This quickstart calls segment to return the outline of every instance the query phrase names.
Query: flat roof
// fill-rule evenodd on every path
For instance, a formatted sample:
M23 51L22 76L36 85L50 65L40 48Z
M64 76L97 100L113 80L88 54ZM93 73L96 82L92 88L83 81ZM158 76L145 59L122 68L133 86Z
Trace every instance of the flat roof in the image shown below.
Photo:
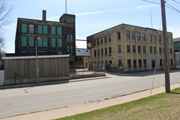
M173 42L180 42L180 37L179 38L175 38L174 37Z
M3 60L7 60L20 59L34 59L37 57L35 56L19 56L15 57L2 57ZM60 58L69 57L69 55L49 55L47 56L37 56L38 59L45 58Z

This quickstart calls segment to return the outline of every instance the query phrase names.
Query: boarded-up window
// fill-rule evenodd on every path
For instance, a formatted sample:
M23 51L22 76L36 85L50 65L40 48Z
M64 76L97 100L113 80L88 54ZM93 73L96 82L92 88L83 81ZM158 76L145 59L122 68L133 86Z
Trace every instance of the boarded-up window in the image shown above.
M57 33L58 35L62 35L62 27L58 27L57 29Z
M48 26L43 26L43 34L48 34Z
M29 33L34 33L34 25L29 25Z
M29 37L29 47L34 47L34 37Z
M39 38L38 41L38 47L42 47L42 38Z
M48 47L48 39L47 38L43 38L43 47Z
M42 25L38 25L38 34L42 34Z
M54 35L56 34L56 27L55 26L51 26L51 34Z
M22 47L26 47L27 45L27 38L25 37L21 37L21 45Z
M27 24L22 24L21 28L22 27L21 29L22 33L27 33Z
M51 47L56 47L56 39L55 38L51 38Z
M57 43L58 41L57 45L58 44L59 49L60 48L62 47L62 39L58 39Z

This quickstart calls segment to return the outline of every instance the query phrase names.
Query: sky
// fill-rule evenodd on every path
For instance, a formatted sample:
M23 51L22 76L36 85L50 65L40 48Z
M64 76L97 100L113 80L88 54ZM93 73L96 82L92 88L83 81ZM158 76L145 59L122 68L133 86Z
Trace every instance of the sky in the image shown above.
M158 3L160 4L155 4L143 1L144 0L67 0L68 5L67 6L67 10L68 14L76 14L76 39L86 40L87 36L89 36L93 34L112 27L124 23L139 26L153 28L158 30L162 30L161 9L160 0L148 0L154 2ZM65 0L5 0L8 6L12 8L12 11L8 19L10 23L4 27L2 31L0 31L3 35L5 39L5 45L4 49L6 53L14 53L15 49L15 38L17 23L17 18L24 18L37 19L42 20L42 10L47 10L47 20L52 21L59 21L59 17L65 13ZM180 13L166 7L167 29L168 31L173 33L173 38L180 37ZM176 2L172 0L166 0L168 4L173 6L180 10L180 0L176 0ZM86 42L80 41L75 44L79 48L86 48ZM152 23L151 21L152 18Z

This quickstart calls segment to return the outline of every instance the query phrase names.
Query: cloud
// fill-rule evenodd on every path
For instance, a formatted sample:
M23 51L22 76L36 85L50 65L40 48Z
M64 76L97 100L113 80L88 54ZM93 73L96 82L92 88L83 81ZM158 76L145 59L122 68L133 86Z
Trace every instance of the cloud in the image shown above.
M145 9L154 7L159 6L155 4L151 4L149 5L136 6L134 9Z
M76 16L91 15L92 14L98 14L106 12L107 11L95 11L93 12L89 12L77 13Z

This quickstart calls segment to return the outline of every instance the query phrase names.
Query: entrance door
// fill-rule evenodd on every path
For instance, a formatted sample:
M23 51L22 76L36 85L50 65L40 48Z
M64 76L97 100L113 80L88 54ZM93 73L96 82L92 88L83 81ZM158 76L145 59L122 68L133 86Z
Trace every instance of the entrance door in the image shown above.
M152 60L152 68L154 71L155 65L155 60Z

